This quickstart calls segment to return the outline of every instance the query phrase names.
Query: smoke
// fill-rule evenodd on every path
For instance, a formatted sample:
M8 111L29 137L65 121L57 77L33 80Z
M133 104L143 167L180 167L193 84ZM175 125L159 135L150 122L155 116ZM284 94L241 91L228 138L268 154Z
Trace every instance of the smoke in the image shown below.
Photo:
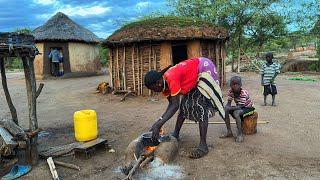
M164 164L161 159L157 158L150 163L150 164L148 169L141 171L133 176L134 179L148 180L152 180L156 179L159 180L164 179L162 180L173 179L183 179L185 175L183 169L180 167L181 166Z

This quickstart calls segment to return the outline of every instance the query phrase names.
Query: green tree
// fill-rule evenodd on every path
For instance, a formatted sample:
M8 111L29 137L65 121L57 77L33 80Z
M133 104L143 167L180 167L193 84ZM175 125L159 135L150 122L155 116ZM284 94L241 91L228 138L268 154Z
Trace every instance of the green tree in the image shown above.
M257 47L256 52L257 56L258 56L262 49L264 44L269 41L274 39L279 38L282 36L285 36L286 32L286 25L285 25L283 17L280 16L273 12L272 13L262 14L263 13L255 15L254 14L252 21L250 21L246 27L246 33L250 38L249 42Z
M15 32L22 34L31 34L32 32L32 30L28 28L19 28L14 31Z
M100 46L99 49L99 57L101 65L105 67L106 66L108 65L108 58L107 53L108 55L108 49L104 48Z
M229 47L233 55L240 54L240 49L244 46L242 46L244 39L245 32L249 24L256 20L254 17L261 15L259 14L270 12L271 6L282 1L283 0L263 0L265 1L257 0L168 0L170 6L172 6L176 15L192 17L199 18L213 23L219 26L225 27L229 30L231 38L231 42Z
M316 45L317 51L317 55L318 61L317 66L317 70L320 71L320 45L319 47L320 39L320 15L317 16L317 21L315 22L313 27L310 32L310 33L316 37L316 41L317 47Z

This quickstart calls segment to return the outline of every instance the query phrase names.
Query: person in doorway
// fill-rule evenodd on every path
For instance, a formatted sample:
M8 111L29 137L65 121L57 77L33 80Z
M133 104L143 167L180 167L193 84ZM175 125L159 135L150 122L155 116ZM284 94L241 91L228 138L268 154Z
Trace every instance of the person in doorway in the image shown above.
M51 72L53 76L57 77L59 73L59 66L60 56L60 52L57 48L53 48L50 53L49 56L50 61L51 59Z
M199 58L192 58L181 62L172 67L169 66L160 72L152 70L145 75L144 82L147 88L156 92L162 92L164 96L166 96L169 102L166 110L162 116L154 123L150 130L152 133L153 140L158 140L160 129L180 108L174 131L172 135L178 139L179 139L180 130L186 118L187 119L199 122L200 138L199 146L190 153L190 158L201 158L209 152L206 139L208 124L208 119L213 116L217 110L224 119L224 111L221 90L219 84L219 77L215 66L211 60L203 57Z
M237 127L237 131L236 142L243 142L244 138L242 130L242 126L243 118L245 117L253 114L255 109L253 103L253 102L250 97L248 91L242 88L242 84L241 77L239 76L233 76L230 81L230 85L231 89L228 92L228 101L225 107L225 121L227 129L227 134L220 137L222 138L233 137L233 136L230 125L230 114L236 121ZM236 106L232 106L231 104L233 100L236 104Z
M272 96L272 106L276 106L275 99L275 97L277 93L277 89L275 79L280 72L280 65L276 63L273 62L273 53L270 52L266 54L266 64L263 64L261 71L261 84L264 88L264 93L263 91L264 99L264 104L262 105L266 106L267 104L266 100L268 95L271 94Z

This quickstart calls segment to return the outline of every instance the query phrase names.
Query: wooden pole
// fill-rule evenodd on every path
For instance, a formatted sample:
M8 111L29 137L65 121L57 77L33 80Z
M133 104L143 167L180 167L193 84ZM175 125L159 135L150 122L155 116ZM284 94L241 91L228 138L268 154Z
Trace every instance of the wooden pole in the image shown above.
M123 79L124 83L123 81L124 89L125 90L127 90L126 81L126 67L125 63L126 53L126 49L124 45L123 50L123 72L122 70Z
M222 77L223 78L221 74L222 74L220 70L220 67L222 63L221 63L219 59L216 58L218 57L215 57L215 63L217 70L219 74L220 82L220 86L221 84L222 79L221 81ZM214 50L218 45L219 44L214 44ZM215 50L213 51L216 53L217 53ZM216 56L216 54L214 55Z
M237 73L241 72L240 71L240 65L241 61L240 63L241 54L241 50L239 46L238 54L237 67Z
M111 87L114 88L113 75L113 69L114 71L113 66L113 60L112 51L113 51L110 47L109 54L109 71L110 79Z
M18 119L16 109L13 104L10 94L8 89L6 76L4 62L4 58L1 57L0 60L0 66L1 72L2 84L5 96L11 113L12 119L18 126Z
M153 53L154 57L153 55L154 59L154 70L157 70L157 60L156 53L155 49L153 49Z
M58 165L69 168L74 169L80 171L81 170L79 166L69 163L58 161L54 160L53 162L57 165Z
M219 76L221 76L220 67L221 65L219 57L219 42L217 39L215 42L215 48L214 53L215 51L215 56L217 68L217 70L219 74Z
M56 170L56 168L53 160L52 157L49 157L47 160L48 165L51 173L54 180L60 180L60 179Z
M34 58L22 57L23 64L25 75L25 76L27 91L29 115L29 128L31 132L36 130L37 128L38 130L38 125L36 113L36 83L34 69ZM38 162L37 138L37 134L36 136L30 139L30 146L28 147L27 154L28 155L27 160L30 164L36 165Z
M143 80L144 82L143 77L143 68L144 62L142 54L143 54L143 47L142 50L140 53L140 58L141 66L140 64L141 70L141 75L140 73L141 82L140 87L141 85L141 95L143 95Z
M140 69L139 65L140 67L139 54L139 45L137 48L137 54L136 52L137 56L137 71L138 85L138 95L140 95L140 75L139 77L140 73Z
M221 84L223 87L226 83L226 79L225 66L226 53L225 42L221 42L223 43L222 46L222 56L223 58L221 63L222 69L222 73L221 82L222 80Z
M148 56L149 60L149 65L148 63L149 68L148 66L149 71L151 71L151 59L152 51L152 47L150 44L149 49L149 58ZM149 96L151 96L151 90L148 90Z
M136 92L136 87L135 72L135 68L134 53L135 49L133 45L132 48L132 68L133 74L132 72L133 78L133 84L134 88L133 86L134 92Z
M117 88L120 89L121 89L120 80L120 76L119 61L119 50L117 45L116 54L116 63L117 69L116 67L117 71Z

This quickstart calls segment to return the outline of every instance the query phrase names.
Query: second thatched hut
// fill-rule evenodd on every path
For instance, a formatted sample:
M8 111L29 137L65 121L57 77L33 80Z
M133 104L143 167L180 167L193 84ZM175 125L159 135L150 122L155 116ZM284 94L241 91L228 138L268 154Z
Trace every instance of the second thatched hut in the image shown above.
M72 75L78 76L79 75L85 75L96 74L100 72L101 68L99 57L99 53L98 44L100 43L100 39L94 34L87 29L81 26L73 21L66 15L60 12L49 19L44 25L37 28L31 33L35 38L36 45L39 50L42 54L36 57L35 62L35 72L37 78L45 78L52 75L52 64L48 56L50 52L53 48L59 49L63 57L63 66L64 72L67 76Z
M170 65L174 65L186 59L200 56L210 58L216 65L221 79L222 85L225 83L225 44L229 37L228 31L224 28L216 27L207 22L194 20L193 19L178 17L160 17L138 21L124 26L112 34L102 45L109 48L109 65L111 84L116 90L126 90L131 87L138 95L150 95L150 91L143 85L144 75L151 70L160 70Z

